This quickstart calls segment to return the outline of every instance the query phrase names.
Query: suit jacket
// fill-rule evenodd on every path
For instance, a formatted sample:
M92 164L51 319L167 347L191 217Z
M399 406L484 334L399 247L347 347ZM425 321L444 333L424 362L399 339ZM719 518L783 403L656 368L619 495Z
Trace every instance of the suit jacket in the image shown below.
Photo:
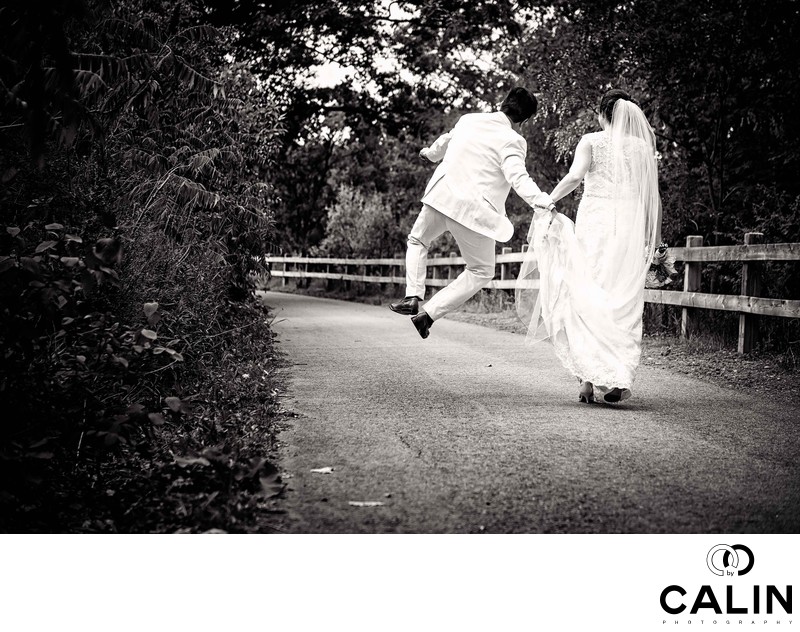
M440 137L422 153L433 162L441 161L430 180L421 201L470 229L501 242L507 242L513 235L514 227L506 216L505 203L511 187L533 208L535 198L542 196L540 203L549 203L549 197L541 191L528 174L525 165L527 146L525 139L512 129L510 121L503 112L467 114L461 117L453 129Z

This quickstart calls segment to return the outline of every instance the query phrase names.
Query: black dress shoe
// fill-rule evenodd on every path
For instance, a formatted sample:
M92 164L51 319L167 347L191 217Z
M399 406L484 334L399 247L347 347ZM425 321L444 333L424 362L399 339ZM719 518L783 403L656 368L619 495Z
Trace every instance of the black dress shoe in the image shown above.
M419 303L421 299L415 296L409 296L397 302L390 304L390 309L396 313L404 315L416 315L419 310Z
M424 311L421 311L411 318L414 325L422 338L424 339L428 337L430 328L434 322L432 318Z

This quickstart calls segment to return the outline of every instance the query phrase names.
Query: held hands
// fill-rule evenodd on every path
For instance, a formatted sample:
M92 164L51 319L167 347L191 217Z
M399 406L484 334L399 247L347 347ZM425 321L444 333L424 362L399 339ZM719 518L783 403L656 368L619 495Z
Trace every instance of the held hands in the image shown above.
M549 211L551 216L548 225L548 229L552 224L558 213L555 204L552 199L551 196L545 193L541 193L536 199L534 209L535 212L543 210L545 211Z
M541 213L547 211L554 213L556 212L556 207L550 195L542 192L535 197L533 207L535 213Z
M534 199L533 207L534 211L534 218L538 217L543 219L546 213L550 215L547 225L547 229L548 231L554 220L558 214L554 203L550 195L541 191Z
M422 148L419 152L419 157L422 159L428 160L428 153L429 149L427 148Z

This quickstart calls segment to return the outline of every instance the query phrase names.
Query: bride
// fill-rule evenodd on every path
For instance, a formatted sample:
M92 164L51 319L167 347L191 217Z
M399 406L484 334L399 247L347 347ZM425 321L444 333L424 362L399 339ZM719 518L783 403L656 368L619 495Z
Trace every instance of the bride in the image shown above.
M584 188L575 223L559 212L535 216L528 234L529 247L516 284L516 303L519 316L528 326L527 343L549 339L561 363L582 382L578 399L590 404L598 397L611 404L631 397L631 389L640 359L645 280L655 249L661 240L661 215L654 134L644 114L625 91L613 88L602 97L598 117L602 131L584 135L578 143L570 171L549 194L556 203L584 181Z

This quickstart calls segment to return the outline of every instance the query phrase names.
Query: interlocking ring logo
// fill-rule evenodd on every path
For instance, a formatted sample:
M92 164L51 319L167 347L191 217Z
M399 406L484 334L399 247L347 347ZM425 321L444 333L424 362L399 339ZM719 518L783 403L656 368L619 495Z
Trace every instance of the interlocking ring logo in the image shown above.
M730 567L737 570L737 575L741 576L747 573L752 569L754 562L754 556L751 550L747 546L740 544L731 545L719 544L711 548L707 556L707 564L710 570L716 575L721 576L734 574L727 569ZM738 551L746 554L748 558L747 565L742 568L742 561Z

